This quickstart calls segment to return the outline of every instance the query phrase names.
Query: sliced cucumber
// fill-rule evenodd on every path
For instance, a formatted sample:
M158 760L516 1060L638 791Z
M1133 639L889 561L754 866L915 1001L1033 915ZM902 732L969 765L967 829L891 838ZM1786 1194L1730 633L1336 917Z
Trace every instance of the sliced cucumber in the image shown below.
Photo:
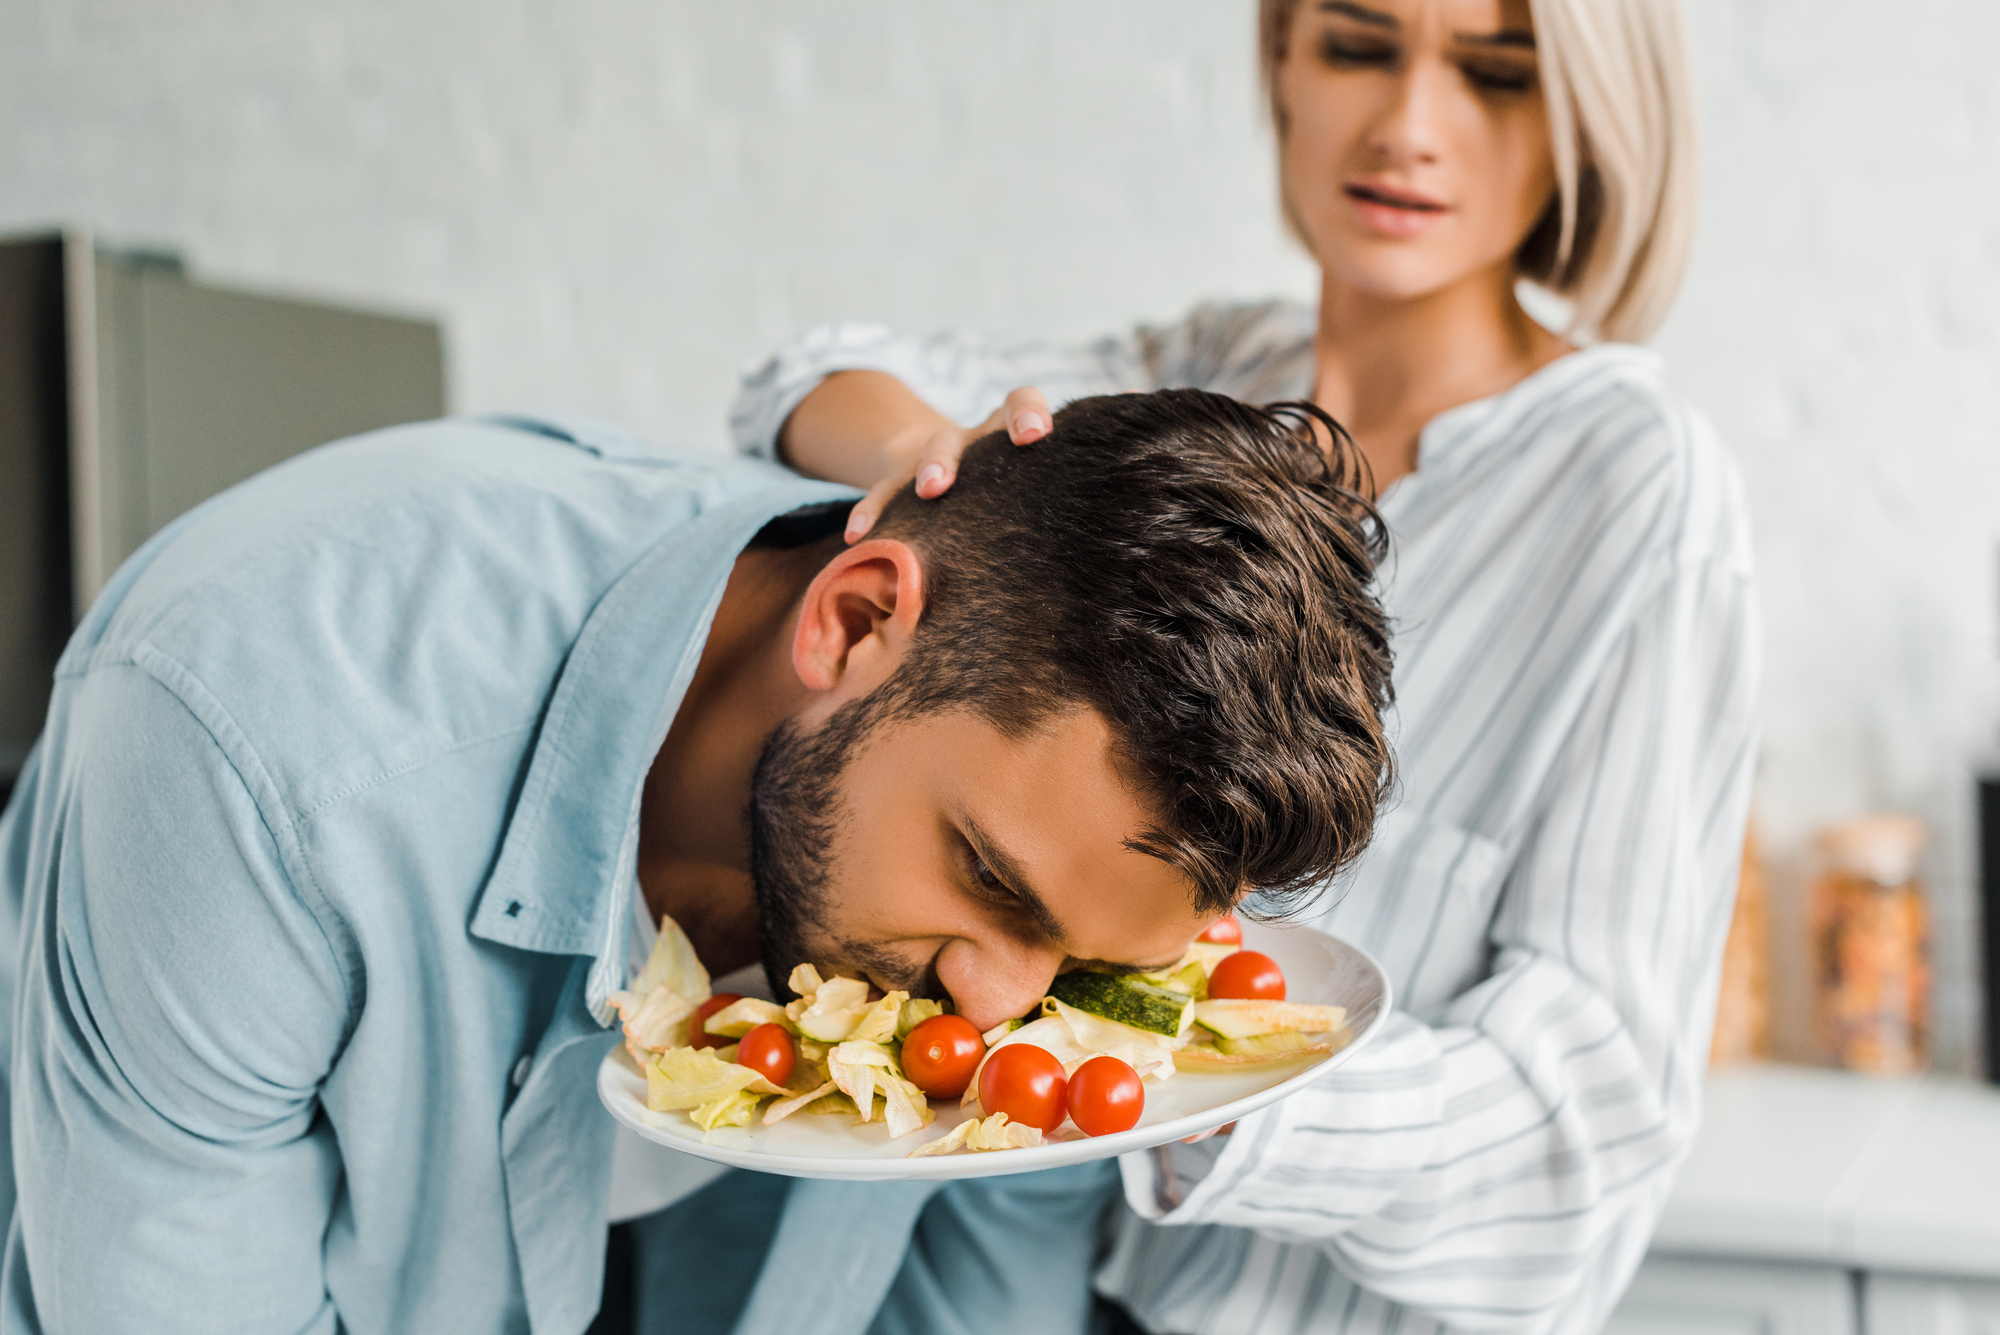
M1186 958L1184 963L1166 969L1130 975L1140 981L1185 994L1198 1001L1207 999L1208 970L1198 959Z
M1189 946L1188 957L1191 962L1198 962L1204 967L1205 973L1211 973L1217 964L1223 959L1238 952L1242 948L1234 944L1196 941Z
M1198 960L1190 962L1178 971L1168 981L1166 985L1175 990L1186 990L1197 1002L1208 998L1208 979L1207 968Z
M1318 1042L1307 1042L1304 1046L1265 1053L1225 1052L1218 1046L1206 1043L1195 1043L1176 1050L1173 1057L1175 1068L1182 1072L1240 1073L1270 1066L1303 1061L1320 1061L1343 1046L1345 1042L1336 1042L1333 1035L1326 1035Z
M1029 1021L1017 1018L1004 1021L982 1034L982 1041L986 1047L991 1048L1008 1035Z
M1220 1052L1231 1055L1270 1055L1312 1046L1312 1042L1305 1034L1295 1031L1285 1031L1254 1035L1242 1038L1219 1038L1214 1045Z
M1177 1038L1190 1022L1194 1003L1190 995L1147 983L1135 977L1080 971L1058 975L1050 986L1049 995L1074 1009L1144 1031Z
M1195 1003L1195 1023L1225 1039L1237 1039L1278 1032L1324 1033L1340 1027L1345 1019L1345 1008L1280 1001L1226 999Z
M1085 1052L1108 1053L1133 1045L1170 1050L1178 1037L1137 1028L1069 1006L1053 997L1044 999L1044 1017L1058 1017L1065 1026L1077 1045ZM1068 1064L1071 1054L1058 1052L1058 1057ZM1128 1058L1136 1068L1141 1063Z

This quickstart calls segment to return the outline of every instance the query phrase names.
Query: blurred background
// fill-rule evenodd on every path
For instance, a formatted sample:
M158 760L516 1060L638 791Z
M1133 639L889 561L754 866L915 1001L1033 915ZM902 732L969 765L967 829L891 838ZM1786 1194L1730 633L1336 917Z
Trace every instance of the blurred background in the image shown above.
M1084 337L1216 296L1311 295L1312 268L1281 233L1252 53L1253 6L1238 0L851 0L838 6L796 1L271 0L160 5L120 0L11 0L0 8L0 232L84 228L108 247L177 253L200 280L439 322L448 409L556 408L597 413L718 450L737 369L811 322L838 315ZM1758 816L1769 871L1774 1045L1780 1056L1811 1056L1803 898L1818 829L1866 810L1913 813L1932 830L1921 868L1933 918L1935 1069L1971 1075L1980 1065L1974 770L1996 739L2000 670L2000 85L1990 71L2000 9L1963 0L1909 0L1890 11L1845 0L1688 0L1704 112L1703 224L1688 286L1657 344L1677 385L1715 420L1746 476L1757 530L1769 658Z
M841 316L1085 338L1214 297L1313 296L1314 269L1282 234L1253 56L1251 0L577 0L187 0L9 0L0 6L0 235L43 237L0 255L0 786L38 728L48 669L74 614L133 545L198 498L297 448L386 421L506 408L584 411L719 450L737 371L814 321ZM1751 1063L1711 1081L1708 1122L1614 1331L1958 1332L2000 1329L2000 1091L1982 1091L1980 856L1977 778L2000 750L2000 85L1991 72L2000 8L1973 0L1686 0L1704 115L1702 224L1689 281L1657 344L1679 389L1714 420L1743 470L1756 528L1768 661L1756 828L1731 955L1717 1054L1960 1076L1901 1082ZM1873 1005L1883 977L1915 977L1928 904L1931 1050L1834 1049L1814 1034L1814 1001Z

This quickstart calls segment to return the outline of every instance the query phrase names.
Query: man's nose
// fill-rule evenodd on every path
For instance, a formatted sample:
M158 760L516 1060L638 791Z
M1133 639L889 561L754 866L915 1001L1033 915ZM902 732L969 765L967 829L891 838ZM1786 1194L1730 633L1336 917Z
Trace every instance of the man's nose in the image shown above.
M1038 1006L1066 957L1059 949L982 947L971 942L953 941L940 953L936 964L939 980L953 998L956 1011L983 1032L1011 1018L1025 1017Z

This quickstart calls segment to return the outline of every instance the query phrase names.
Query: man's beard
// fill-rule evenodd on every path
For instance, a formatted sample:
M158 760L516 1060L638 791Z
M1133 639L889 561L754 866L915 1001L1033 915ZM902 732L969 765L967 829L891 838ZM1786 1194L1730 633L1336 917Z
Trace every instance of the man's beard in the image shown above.
M886 704L879 690L838 709L818 732L806 733L789 719L769 737L753 774L748 812L752 879L759 916L760 945L765 972L774 997L791 996L788 979L795 965L809 961L862 970L878 981L922 997L945 995L930 969L912 970L907 960L878 944L829 938L828 885L837 834L847 815L840 782L849 764L878 729ZM812 958L816 945L822 958Z

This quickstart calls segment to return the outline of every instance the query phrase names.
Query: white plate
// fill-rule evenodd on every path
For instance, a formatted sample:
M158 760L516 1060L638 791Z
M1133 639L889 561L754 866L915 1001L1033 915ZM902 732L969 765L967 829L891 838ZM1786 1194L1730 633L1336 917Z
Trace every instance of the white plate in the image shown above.
M922 1131L891 1141L882 1122L859 1124L850 1116L796 1114L774 1126L723 1127L705 1134L683 1112L654 1113L645 1108L646 1082L615 1047L601 1064L597 1082L600 1098L615 1119L642 1137L682 1152L728 1165L790 1176L848 1179L944 1179L1005 1174L1065 1166L1166 1143L1234 1121L1290 1093L1350 1058L1376 1034L1391 1008L1390 984L1380 965L1362 949L1313 930L1244 923L1245 945L1271 955L1285 972L1290 1000L1344 1006L1355 1039L1340 1051L1309 1065L1281 1064L1239 1073L1180 1073L1147 1084L1147 1106L1138 1126L1128 1131L1091 1139L1068 1123L1041 1147L909 1159L909 1151L946 1133L969 1115L953 1101L934 1103L937 1120Z

